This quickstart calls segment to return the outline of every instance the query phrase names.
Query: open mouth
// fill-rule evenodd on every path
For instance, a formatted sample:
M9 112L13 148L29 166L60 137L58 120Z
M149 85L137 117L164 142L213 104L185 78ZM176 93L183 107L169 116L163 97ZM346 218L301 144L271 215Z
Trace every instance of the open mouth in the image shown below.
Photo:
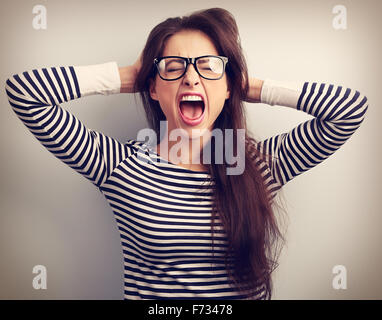
M203 100L202 97L195 95L196 96L190 95L186 95L188 96L183 96L179 104L179 110L182 118L185 123L189 125L196 125L200 123L203 119L205 109L205 105Z

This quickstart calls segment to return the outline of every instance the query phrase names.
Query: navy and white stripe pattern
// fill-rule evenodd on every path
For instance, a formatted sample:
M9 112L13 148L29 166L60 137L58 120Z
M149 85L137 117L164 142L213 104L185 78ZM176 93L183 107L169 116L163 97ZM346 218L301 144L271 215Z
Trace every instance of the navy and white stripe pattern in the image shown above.
M296 109L303 111L316 117L297 126L287 133L280 134L260 142L257 149L272 156L274 160L269 164L272 173L280 187L295 177L318 164L327 158L346 142L361 124L364 119L368 106L366 97L355 90L330 84L305 82L303 86L297 102Z
M102 134L88 129L74 116L60 107L60 103L81 97L81 85L76 76L76 70L72 67L59 67L34 70L10 77L5 84L10 104L17 115L41 143L52 153L97 186L105 196L113 211L120 232L124 262L124 299L264 299L264 288L261 284L251 296L244 296L232 289L225 269L224 250L228 247L224 231L220 227L214 238L214 255L212 255L210 224L212 206L211 197L214 183L208 173L191 171L166 161L139 141L131 140L124 144ZM274 196L279 188L296 176L321 162L342 145L358 127L363 120L367 107L366 98L356 91L326 84L306 83L302 87L296 108L316 117L299 125L289 132L272 137L257 144L260 150L271 155L274 160L268 163L263 162L259 165L266 185Z

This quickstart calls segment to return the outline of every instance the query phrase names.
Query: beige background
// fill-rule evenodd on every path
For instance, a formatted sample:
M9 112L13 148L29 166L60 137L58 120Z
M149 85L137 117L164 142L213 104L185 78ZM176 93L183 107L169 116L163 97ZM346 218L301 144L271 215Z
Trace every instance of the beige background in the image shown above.
M289 219L286 245L274 278L274 299L381 299L382 295L381 204L381 124L382 115L380 99L381 88L382 2L377 0L359 1L352 0L330 1L257 1L253 0L219 1L199 0L187 1L147 1L1 0L0 5L0 37L1 43L0 78L3 85L8 76L34 68L65 65L83 65L114 61L123 66L134 62L141 50L149 32L158 23L170 16L184 15L198 9L220 6L230 10L236 17L251 74L261 79L322 81L351 87L364 93L369 98L369 109L363 125L344 146L327 160L286 185L283 192ZM111 211L103 197L89 182L48 153L26 129L12 112L2 89L0 115L0 299L122 299L122 252L116 225ZM147 127L142 108L132 95L87 97L64 105L88 126L123 141L135 137L139 129ZM288 130L311 116L284 107L247 104L248 125L259 139ZM35 290L32 286L32 267L40 264L47 267L48 285L47 290ZM32 9L37 3L47 7L47 30L35 30L32 26ZM332 286L332 267L343 264L347 270L347 290L334 290ZM334 30L332 7L342 3L347 9L347 30Z

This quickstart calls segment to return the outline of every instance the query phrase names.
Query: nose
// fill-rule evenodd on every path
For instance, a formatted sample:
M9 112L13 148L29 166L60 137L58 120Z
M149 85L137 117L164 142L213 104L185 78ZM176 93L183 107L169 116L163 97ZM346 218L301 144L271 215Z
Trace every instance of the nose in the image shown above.
M186 72L183 78L183 83L189 86L193 86L199 84L200 80L199 74L197 72L193 64L189 64L187 68Z

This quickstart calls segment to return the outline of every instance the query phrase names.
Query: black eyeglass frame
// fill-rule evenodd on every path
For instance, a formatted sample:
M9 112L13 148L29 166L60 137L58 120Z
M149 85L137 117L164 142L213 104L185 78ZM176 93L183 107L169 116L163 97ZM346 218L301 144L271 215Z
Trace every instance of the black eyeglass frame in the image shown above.
M217 80L221 79L224 75L227 63L228 63L228 58L223 56L209 55L205 55L203 56L188 58L189 57L172 56L167 56L159 57L154 59L154 63L158 72L159 77L163 80L168 81L173 81L177 80L181 78L186 74L189 64L193 65L198 75L205 79L210 80ZM158 65L160 61L164 59L165 58L179 58L185 61L186 61L186 66L184 71L182 75L178 77L173 79L169 79L163 78L160 72L159 67ZM223 62L223 71L220 77L212 79L204 76L199 72L198 68L196 63L198 59L202 58L206 58L207 57L215 57L220 58Z

